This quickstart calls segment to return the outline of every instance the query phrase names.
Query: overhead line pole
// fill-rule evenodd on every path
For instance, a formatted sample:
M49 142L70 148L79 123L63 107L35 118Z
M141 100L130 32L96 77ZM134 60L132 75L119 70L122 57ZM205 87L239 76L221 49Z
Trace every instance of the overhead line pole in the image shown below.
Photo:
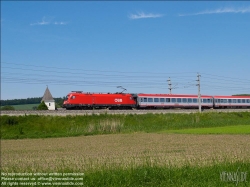
M195 86L198 86L198 99L199 107L199 111L201 114L201 100L200 87L200 79L201 75L198 73L197 77L198 77L197 81L197 85Z
M168 80L167 79L169 87L168 89L170 90L170 94L172 94L172 89L171 84L172 86L170 78L170 76Z

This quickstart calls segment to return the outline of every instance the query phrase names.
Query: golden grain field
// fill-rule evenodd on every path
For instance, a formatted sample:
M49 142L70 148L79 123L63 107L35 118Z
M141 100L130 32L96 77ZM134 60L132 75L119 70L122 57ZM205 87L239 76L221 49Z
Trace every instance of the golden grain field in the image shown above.
M132 134L124 134L102 135L60 138L36 139L10 140L1 140L1 171L10 172L51 172L68 169L74 171L79 171L84 172L103 167L112 167L116 166L123 167L134 167L146 162L153 165L173 165L177 166L187 163L194 163L200 165L205 165L210 163L219 162L223 160L235 161L240 160L250 161L250 135L194 135L143 133L136 133Z

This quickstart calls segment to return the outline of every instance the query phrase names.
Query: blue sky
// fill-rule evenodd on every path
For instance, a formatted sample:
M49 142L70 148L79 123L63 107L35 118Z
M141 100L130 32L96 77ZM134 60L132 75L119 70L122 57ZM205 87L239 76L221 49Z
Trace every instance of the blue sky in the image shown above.
M48 85L53 97L61 97L73 90L80 90L86 92L116 92L122 90L116 86L122 86L130 93L169 93L168 79L170 77L173 88L172 92L179 94L197 94L197 72L201 74L201 94L214 95L228 95L244 93L250 93L250 2L223 1L219 2L211 1L206 2L198 1L191 2L179 1L138 2L126 1L121 2L111 1L103 2L65 1L43 2L15 1L11 2L3 1L1 5L1 99L8 99L34 97L41 97Z

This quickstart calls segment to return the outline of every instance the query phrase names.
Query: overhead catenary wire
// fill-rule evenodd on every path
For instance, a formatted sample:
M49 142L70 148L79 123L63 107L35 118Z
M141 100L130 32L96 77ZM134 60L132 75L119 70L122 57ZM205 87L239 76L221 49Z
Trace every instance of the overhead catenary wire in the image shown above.
M94 72L102 72L109 73L107 72L113 73L117 73L122 74L120 73L128 74L132 73L133 74L144 74L142 73L153 75L171 75L172 79L174 76L172 76L173 74L178 75L179 78L180 77L179 74L184 74L188 73L190 74L194 74L197 72L167 72L163 73L157 72L158 73L150 72L131 71L128 72L124 71L116 71L98 70L89 70L78 68L77 69L71 68L56 67L48 66L44 66L32 65L20 63L11 63L1 62L2 64L6 64L22 66L34 67L50 69L60 69L67 70L67 72L71 73L70 71L73 70L74 72L72 73L76 73L75 71L79 71ZM218 75L211 74L202 72L203 78L207 78L219 80L229 80L231 79L250 83L250 78L249 80L237 78L238 77L230 77ZM20 68L15 67L16 69L20 69L22 68ZM2 68L8 68L6 67L2 66ZM15 69L12 67L8 67L13 69ZM52 72L56 72L58 71L54 71ZM62 72L60 72L58 73L62 73ZM188 77L186 76L185 76L183 77ZM208 75L206 76L203 75ZM215 77L220 77L218 78ZM191 77L190 75L189 77Z
M33 78L32 76L40 77L44 77L46 75L42 74L35 74L29 73L31 74L25 73L18 73L18 75L14 74L15 75L11 75L11 72L2 72L2 79L7 78L20 79L20 77L25 77L26 75L27 79L29 79ZM57 75L53 74L53 77L58 77L63 78L64 81L67 78L66 82L67 81L73 78L75 81L83 79L84 80L91 79L91 80L95 79L99 79L101 77L95 76L89 76L81 75L83 76L76 75L68 77L69 76L61 75ZM149 84L152 83L156 84L160 83L164 83L163 79L158 78L154 77L150 77L150 80L148 80L143 77L141 77L135 80L140 80L140 78L144 80L142 81L134 81L134 77L128 77L130 76L126 77L125 76L126 80L133 79L133 83L145 83ZM205 80L206 83L213 83L211 84L204 84L206 85L216 87L218 83L220 87L236 88L234 87L236 86L225 86L225 84L227 84L231 85L231 82L219 81L213 81ZM182 82L175 83L175 84L189 86L191 85L190 82L194 81L190 79L189 80L185 79L186 81ZM246 84L241 82L236 85L242 85L243 87L239 87L244 89L244 85L246 85ZM182 79L178 78L175 80L180 80ZM179 77L183 77L185 78L185 76L181 76ZM112 78L116 77L117 78L116 76L112 77ZM124 79L120 79L118 80L122 80ZM80 79L75 79L78 78ZM61 79L56 79L59 80ZM188 77L190 77L189 75ZM152 80L153 79L155 80ZM183 81L183 78L182 80ZM130 82L131 84L131 81Z
M195 90L194 88L196 84L195 76L195 72L172 72L166 73L144 72L137 72L133 71L129 72L121 71L110 71L78 69L72 69L61 67L54 67L12 63L3 63L1 75L1 79L2 83L39 84L67 85L84 86L100 86L116 87L119 85L125 86L129 88L135 88L162 89L167 90L166 76L171 76L171 85L177 85L173 88L175 89ZM240 90L245 90L250 92L250 80L211 74L201 72L202 76L202 91L211 89L218 90L223 90L228 89L237 91ZM238 84L232 85L232 82ZM10 65L16 65L14 67Z
M214 77L226 78L228 81L228 79L235 80L244 80L248 82L250 82L250 80L242 79L235 77L230 77L218 75L209 74L207 73L202 73L205 75L209 75L207 77L213 78Z
M129 73L136 74L141 73L150 74L154 74L158 75L160 74L164 75L169 74L175 74L192 73L196 73L194 72L174 72L176 73L170 72L166 73L162 73L156 72L158 73L148 72L132 71L127 72L125 71L115 71L99 70L93 70L77 68L78 69L70 68L55 67L49 66L43 66L31 65L19 63L10 63L2 62L2 64L10 64L22 66L36 67L50 69L60 69L67 70L68 72L72 70L75 71L83 71L92 72L90 71L95 72L104 72L117 73L121 74L120 73L128 74Z

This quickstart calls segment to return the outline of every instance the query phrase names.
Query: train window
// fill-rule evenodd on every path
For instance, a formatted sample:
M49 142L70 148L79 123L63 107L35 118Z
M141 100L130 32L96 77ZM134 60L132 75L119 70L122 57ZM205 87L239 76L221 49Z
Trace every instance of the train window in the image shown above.
M174 104L176 102L176 98L172 98L171 100Z
M242 99L242 103L245 103L245 99Z
M203 103L207 103L207 99L203 99Z
M154 102L159 102L159 98L154 98Z
M147 102L147 98L144 98L144 102Z
M166 102L170 102L170 98L166 98Z
M148 98L148 102L153 102L153 98Z
M140 101L143 102L143 98L141 98Z
M241 99L239 99L238 98L237 103L241 103Z
M236 103L236 99L231 100L234 102L232 103Z
M197 99L193 99L193 103L197 103Z
M184 97L182 101L184 102L182 103L187 103L187 99L185 98Z
M220 103L223 103L223 99L220 99Z
M71 99L75 99L77 97L73 96L72 95Z
M247 99L246 102L249 103L250 103L250 99Z
M192 99L190 97L188 100L188 103L192 103Z
M181 98L177 98L177 102L180 103L181 103Z
M228 99L228 103L232 103L232 99Z
M227 99L224 99L223 102L226 103L227 103Z
M165 99L164 98L160 98L160 102L165 102Z

